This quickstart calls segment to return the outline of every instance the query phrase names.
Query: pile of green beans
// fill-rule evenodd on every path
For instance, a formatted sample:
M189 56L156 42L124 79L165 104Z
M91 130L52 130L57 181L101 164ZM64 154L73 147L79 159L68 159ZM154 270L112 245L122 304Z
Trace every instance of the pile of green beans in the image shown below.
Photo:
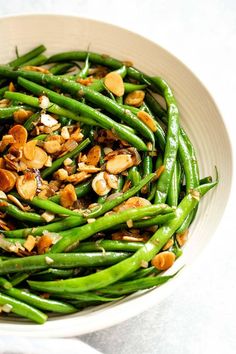
M176 100L167 82L159 77L152 77L114 58L87 51L75 51L56 54L48 58L45 54L46 48L41 45L0 67L0 99L7 99L9 103L0 109L0 120L4 123L0 130L1 139L15 123L15 113L24 109L34 113L22 123L31 140L37 140L37 145L42 146L49 135L59 135L62 127L80 126L84 138L74 149L55 158L49 166L43 168L38 177L47 184L69 159L76 173L76 162L79 156L96 145L100 131L109 131L116 136L111 149L133 149L140 157L140 161L118 175L117 188L113 188L107 194L98 196L92 189L94 174L74 187L77 200L85 203L90 200L89 207L75 208L62 206L59 192L44 199L36 195L27 201L15 189L0 195L0 309L0 313L6 315L10 312L42 325L51 313L60 315L74 313L87 307L117 301L132 293L159 286L173 278L177 273L168 276L151 261L162 252L169 252L177 258L182 254L182 245L178 238L185 234L196 216L201 198L218 183L218 173L215 181L209 176L200 178L197 156L190 138L180 124L181 119ZM57 132L35 134L35 129L42 113L51 114L61 123ZM105 85L107 73L117 75L122 82L124 94L118 95ZM143 98L139 104L128 104L127 96L141 91ZM146 200L145 204L122 209L131 199L136 200ZM47 236L52 240L43 251L37 246ZM47 96L50 104L45 108L41 109L40 96ZM152 129L149 122L140 119L140 112L145 113L150 121L155 123L156 129ZM105 171L106 159L103 146L99 163ZM37 242L30 252L25 246L30 237ZM156 92L164 98L165 106L160 105ZM6 152L6 148L1 150L1 167ZM44 217L48 213L57 216L51 220ZM105 74L95 76L102 66Z

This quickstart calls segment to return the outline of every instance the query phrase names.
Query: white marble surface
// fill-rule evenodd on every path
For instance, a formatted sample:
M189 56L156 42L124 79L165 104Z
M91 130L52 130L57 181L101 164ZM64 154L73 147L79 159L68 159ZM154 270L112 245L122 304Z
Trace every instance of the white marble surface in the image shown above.
M134 353L139 354L143 353L176 354L223 353L227 354L236 353L236 290L235 231L235 209L234 204L235 188L232 189L232 196L227 208L223 221L213 239L197 262L193 270L191 278L187 279L182 287L160 304L140 315L121 324L106 330L82 336L81 339L103 352L109 354ZM0 15L4 15L20 13L57 13L70 14L98 19L125 27L152 39L169 50L189 66L206 85L218 104L226 122L233 142L236 131L235 97L236 89L235 71L236 55L236 2L232 0L168 0L123 1L111 0L20 0L0 1ZM79 353L78 348L74 348L74 353Z

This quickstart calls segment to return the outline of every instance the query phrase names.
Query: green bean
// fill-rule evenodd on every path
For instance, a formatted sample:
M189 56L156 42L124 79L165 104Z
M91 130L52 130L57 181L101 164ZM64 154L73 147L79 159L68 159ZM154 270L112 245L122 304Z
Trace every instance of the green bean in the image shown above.
M145 96L145 100L147 104L150 108L152 112L160 118L164 116L165 117L167 116L167 112L166 111L152 95L149 91L147 91Z
M72 110L74 112L79 112L95 120L100 123L103 127L107 129L112 129L120 137L128 142L139 150L146 151L147 148L144 142L136 135L132 134L118 123L102 113L84 104L73 99L56 93L39 85L33 83L20 77L19 77L18 81L20 85L26 88L36 94L42 94L44 91L48 95L49 99L54 102Z
M150 267L142 269L140 269L136 271L130 275L127 275L129 276L123 278L122 281L130 280L139 279L147 277L151 275L156 275L160 273L161 271L154 267L155 266L150 266Z
M62 221L59 221L54 223L48 224L46 229L45 226L41 227L29 228L10 231L4 231L4 235L8 237L27 237L29 234L34 235L41 235L45 229L50 232L59 232L65 230L84 224L86 220L85 216L78 214L78 217L71 216L66 218ZM95 210L90 212L91 213L86 216L90 218L95 218L102 215L111 210L116 206L133 196L141 190L156 174L151 174L145 178L137 185L133 187L126 192L118 196L114 199L106 201L103 205Z
M18 220L24 221L28 221L34 223L42 223L46 221L39 215L35 213L31 212L25 212L21 210L16 206L8 202L4 199L0 199L0 210L5 212L9 215L13 217Z
M76 74L74 79L77 80L75 79L80 78L85 79L88 75L89 70L90 66L89 59L89 53L88 53L86 58L85 61L84 65L80 72L77 75Z
M10 66L14 68L16 68L22 65L28 61L34 58L44 52L46 49L44 45L41 45L37 47L21 56L20 56L16 59L10 62L9 63Z
M91 141L87 138L79 144L76 148L69 152L64 155L56 160L53 161L51 167L49 167L43 170L41 174L41 177L44 178L48 177L50 175L55 171L58 170L62 163L68 158L76 157L90 142Z
M143 177L147 176L148 175L153 172L153 161L151 156L147 155L145 155L143 159ZM143 190L144 194L149 194L150 192L150 183L146 185L146 186Z
M121 261L125 259L130 255L126 252L106 252L105 254L102 252L93 252L91 253L59 253L61 254L46 253L43 255L37 255L16 259L4 261L0 262L0 275L6 274L22 272L27 271L34 271L43 270L49 268L61 268L90 267L95 267L111 265Z
M25 273L27 272L23 272L21 273L17 273L12 276L10 280L12 286L14 286L18 285L27 279L28 279L31 274L29 272Z
M49 135L46 134L42 134L38 135L31 140L35 140L44 141L47 137Z
M139 269L143 261L148 262L158 253L182 223L191 210L199 203L199 192L193 191L183 199L176 210L176 217L157 230L155 234L151 238L143 247L127 259L119 263L97 273L82 277L57 281L40 282L34 281L28 281L30 287L36 290L45 291L56 293L61 293L65 292L70 293L77 293L84 292L105 287L121 279L127 275Z
M10 297L4 294L0 293L0 305L9 305L11 309L11 312L23 317L27 318L39 324L41 324L45 323L47 319L47 315L38 310L31 306L20 301Z
M86 301L86 302L89 301L95 302L93 301L103 302L107 302L116 301L122 299L122 295L121 297L109 298L111 297L106 297L92 293L91 293L87 292L89 293L77 294L66 294L54 295L52 296L58 297L69 300L78 300L79 302Z
M49 268L49 269L35 273L34 273L30 276L39 278L42 280L61 279L65 279L71 277L72 277L76 274L75 270L77 269L65 269Z
M4 293L13 298L21 301L38 309L58 313L68 314L76 311L76 309L72 306L63 302L49 299L46 299L42 297L40 297L27 291L22 290L15 288L11 287L13 288L3 290Z
M146 216L151 216L162 213L162 211L169 207L166 205L149 205L151 206L136 208L138 209L130 209L126 210L110 215L106 215L100 218L89 224L80 227L65 231L60 232L61 239L57 243L52 246L51 251L53 253L58 253L64 251L70 251L77 247L79 242L98 232L111 228L113 226L120 224L129 220L136 220L141 219Z
M175 272L175 274L167 276L160 276L150 277L132 280L118 283L99 290L99 293L103 294L118 295L122 295L129 294L134 292L151 288L155 286L159 286L165 283L171 279L177 274Z
M38 82L43 82L60 88L70 92L70 93L82 96L86 99L118 117L123 121L127 122L130 126L135 128L138 132L144 136L150 141L154 143L154 138L153 134L146 125L135 116L135 115L121 107L121 106L111 99L94 90L79 83L68 79L56 76L43 74L36 72L20 70L14 72L14 74L10 73L10 75L16 76L20 76L20 79L25 78ZM40 91L44 90L47 95L52 95L53 91L40 87ZM87 114L90 114L90 117L96 120L95 115L91 116L91 107L87 107ZM31 90L33 87L36 89L37 85L35 86L28 82L27 86L26 88ZM77 101L77 107L81 109L85 108L83 104ZM54 99L50 98L53 102L56 97L58 95L54 92ZM19 80L20 84L26 83L26 81ZM63 97L63 101L65 105L65 100L66 98L68 103L68 98ZM5 69L5 72L9 74L10 70ZM61 105L63 105L61 100L60 98Z
M56 114L60 116L63 116L72 120L91 125L99 125L99 123L90 118L81 116L72 112L71 111L61 107L56 104L50 103L49 107L46 109L51 113ZM13 92L7 91L4 95L6 99L7 98L12 100L16 100L20 102L28 104L30 106L40 108L40 104L38 98L28 95L17 92Z
M9 90L9 85L5 86L0 88L0 98L2 99L5 93L5 92Z
M37 112L35 113L28 118L25 122L23 126L24 126L27 131L30 131L34 129L35 127L34 123L38 121L40 118L40 114L41 113Z
M11 288L12 288L12 284L7 280L4 278L0 277L0 289L7 290Z
M124 81L125 93L129 93L137 90L143 90L148 86L145 84L136 84L125 82Z
M109 251L119 251L134 252L141 248L144 244L141 242L133 242L123 241L103 240L99 240L101 241L93 242L84 242L80 243L78 248L76 248L75 252L90 252L102 250Z
M36 56L28 61L23 63L23 69L26 66L36 66L43 65L47 59L48 58L44 55L42 54L38 54L40 55Z
M116 190L116 192L121 192L124 184L124 176L120 175L118 177L118 186Z
M86 195L92 190L91 185L91 180L85 180L87 181L83 182L76 187L75 188L75 192L78 198L82 197ZM59 195L55 195L47 199L55 203L59 203L60 201L60 197Z
M12 115L17 111L21 109L27 109L29 108L25 106L21 106L17 105L17 106L8 107L4 108L0 108L0 119L10 118L14 116Z
M134 166L130 168L128 172L128 178L131 182L131 185L134 186L141 182L141 177L137 166ZM148 175L153 172L151 170L150 173Z
M46 210L51 212L55 214L61 214L65 215L76 216L80 217L80 215L78 212L70 210L48 199L43 199L36 196L32 200L28 201L29 204L37 207L38 208Z
M179 144L179 114L175 99L171 90L167 83L163 80L157 77L151 79L151 81L162 93L166 101L168 109L168 127L166 139L166 144L164 154L164 164L165 168L163 172L159 178L157 184L157 197L155 201L158 203L165 202L167 195L174 168L176 157Z
M67 71L73 67L74 67L74 64L72 63L58 63L56 64L49 69L50 73L54 75L56 75L65 74Z
M168 192L167 199L167 201L168 205L172 206L176 206L178 205L180 189L180 181L179 177L180 173L179 171L180 167L178 162L176 160L173 173L172 178Z

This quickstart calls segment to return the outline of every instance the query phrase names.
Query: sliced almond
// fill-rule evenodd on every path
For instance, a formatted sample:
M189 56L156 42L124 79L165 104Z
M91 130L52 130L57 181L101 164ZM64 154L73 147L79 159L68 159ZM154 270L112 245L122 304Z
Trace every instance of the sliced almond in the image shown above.
M53 154L61 151L61 146L59 142L55 140L56 141L51 140L50 141L46 141L44 144L44 149L48 152L46 153Z
M132 156L127 154L123 154L115 156L113 158L109 159L106 165L106 169L109 173L114 174L118 174L133 166L134 164L132 158Z
M145 96L145 92L141 90L137 90L128 94L125 99L125 104L128 105L134 106L136 107L140 107L142 104Z
M9 106L10 102L10 100L6 99L1 99L0 102L0 108L4 108Z
M121 211L133 208L136 208L143 207L151 205L151 202L144 198L140 197L131 197L126 201L114 208L113 210L117 212L117 211Z
M8 89L11 93L12 92L16 91L15 87L13 83L14 82L10 82L9 87L8 85Z
M36 148L35 149L37 142L37 140L32 140L28 142L24 145L23 151L24 155L24 157L28 160L33 160L35 158Z
M82 133L81 134L81 130L79 126L71 135L70 138L76 141L76 142L80 142L83 138L84 137Z
M157 126L155 121L152 116L147 113L148 112L143 111L139 111L137 114L137 117L147 125L150 129L151 130L154 132L157 130Z
M124 83L122 77L116 72L111 72L107 74L104 79L104 83L107 89L117 96L120 97L124 95Z
M79 183L89 178L91 175L84 171L68 176L67 181L75 184Z
M99 194L97 195L101 196L105 195L110 192L111 188L111 187L108 186L106 181L104 175L105 172L99 172L94 178L92 182L92 187L96 194Z
M101 147L98 145L94 145L89 151L87 155L87 158L86 163L89 165L97 166L100 160L101 156Z
M123 193L129 190L131 186L131 181L130 180L126 180L122 189L122 191Z
M88 165L82 162L80 163L78 163L78 171L84 171L90 173L95 173L101 170L101 168L96 167L93 165Z
M109 174L105 172L104 175L105 181L106 179L107 184L110 188L117 189L118 187L118 180L117 176L113 175L114 174Z
M27 160L23 155L22 160L22 162L25 163L28 168L41 169L45 164L48 158L48 156L44 150L37 146L35 146L35 156L33 160Z
M23 109L22 108L17 111L13 113L13 117L15 122L21 124L23 124L33 113L32 111Z
M15 125L9 130L9 134L13 136L15 140L15 142L19 144L19 145L23 145L27 142L28 134L27 130L21 125Z
M36 66L26 65L28 66L25 66L21 69L28 71L34 71L46 74L50 73L49 72L49 70L48 69Z
M69 127L64 127L66 126L62 127L61 132L61 136L64 138L62 139L68 140L70 138L70 134L68 128Z
M4 192L8 192L12 189L14 188L16 181L16 175L12 172L5 169L0 169L0 190Z
M174 243L173 239L169 239L171 240L168 240L166 244L164 245L162 249L163 251L167 250L171 247L172 247Z
M42 254L46 253L49 249L49 248L52 244L52 238L48 235L45 235L41 236L37 244L37 248L38 254Z
M5 167L5 161L3 157L0 157L0 169L4 169Z
M60 203L63 207L68 208L72 206L77 199L77 197L74 186L71 184L67 184L64 189L60 191Z
M188 238L189 231L188 229L186 230L182 233L177 233L176 235L176 239L180 247L181 247L187 242Z
M30 235L26 238L28 239L25 241L23 246L25 247L27 251L31 252L34 247L35 247L36 243L36 238L34 236Z
M153 258L151 262L153 266L159 270L166 270L170 268L174 263L175 259L175 255L173 252L165 251L158 254Z
M37 182L34 174L29 172L24 175L18 177L16 183L16 187L17 191L22 198L26 200L32 200L36 193L37 189Z

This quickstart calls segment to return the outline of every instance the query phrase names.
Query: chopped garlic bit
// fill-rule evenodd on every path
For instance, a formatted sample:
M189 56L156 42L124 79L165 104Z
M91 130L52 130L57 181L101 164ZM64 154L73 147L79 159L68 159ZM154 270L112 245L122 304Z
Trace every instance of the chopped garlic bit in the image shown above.
M55 262L54 261L52 258L51 258L47 256L45 258L46 263L49 265Z
M47 109L50 105L50 102L48 97L43 95L41 96L40 96L38 100L39 100L39 107L43 109Z
M41 217L47 222L50 222L51 221L55 218L55 214L52 213L48 211L44 212L42 215L41 213Z
M6 313L10 313L13 307L12 305L8 304L4 304L1 308L2 311Z
M50 115L45 113L42 113L40 119L41 123L45 126L48 127L52 127L58 123L58 121Z

